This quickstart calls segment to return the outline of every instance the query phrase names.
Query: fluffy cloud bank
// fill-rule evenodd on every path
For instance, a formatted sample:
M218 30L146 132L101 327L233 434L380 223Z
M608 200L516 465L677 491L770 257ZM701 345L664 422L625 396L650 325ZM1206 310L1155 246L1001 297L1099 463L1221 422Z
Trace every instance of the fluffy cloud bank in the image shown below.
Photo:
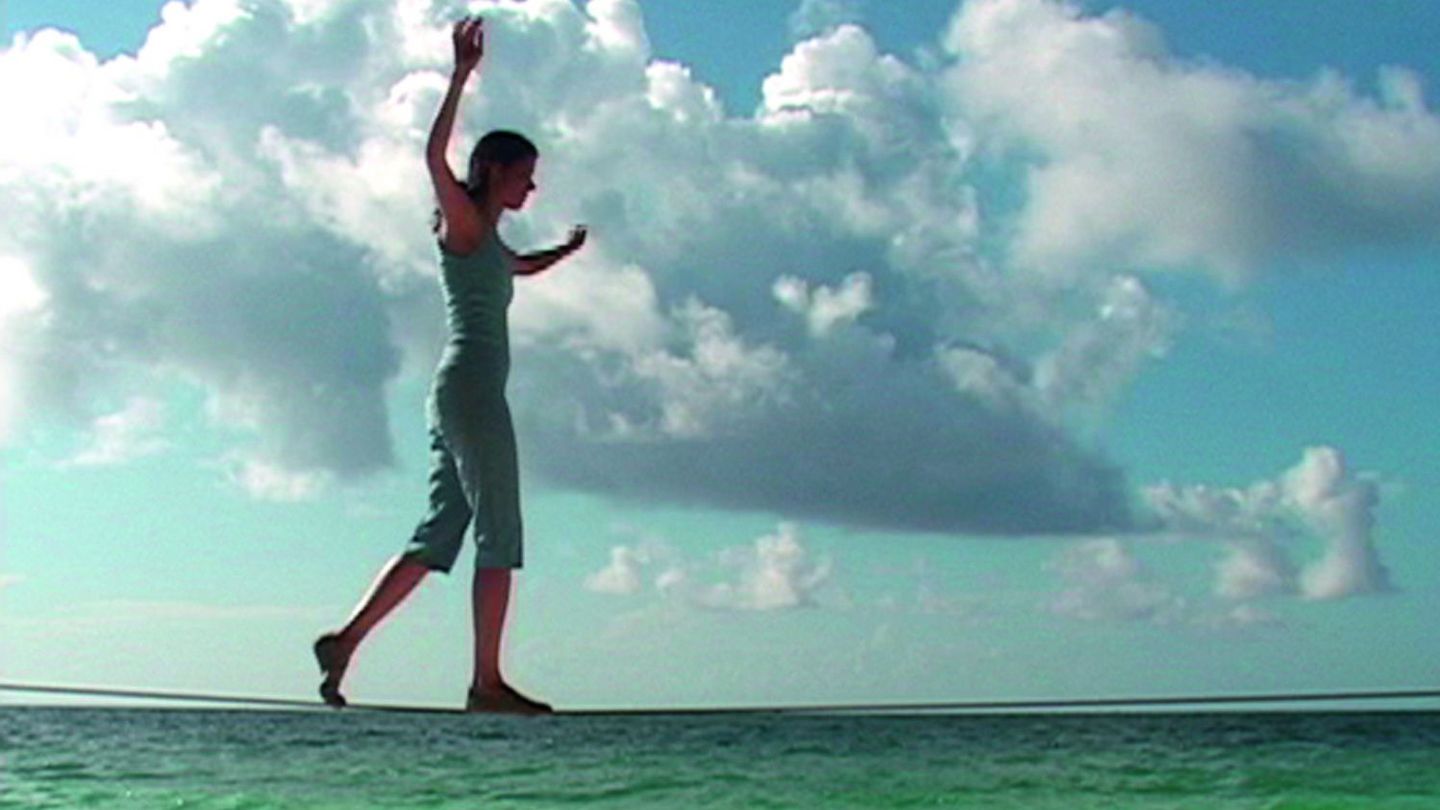
M364 475L391 462L384 389L400 374L427 375L443 330L426 219L430 204L419 155L448 70L448 22L466 10L488 14L491 43L483 77L465 103L464 138L498 125L531 132L543 150L537 206L508 225L507 237L521 249L559 238L576 221L593 227L588 251L548 277L522 282L512 319L517 357L511 391L526 465L555 484L623 497L776 512L787 516L885 528L1002 534L1122 531L1134 527L1125 475L1075 431L1167 350L1183 320L1144 280L1155 265L1189 265L1228 274L1295 246L1321 250L1337 239L1410 239L1434 227L1436 121L1400 72L1371 100L1326 77L1302 87L1175 63L1134 18L1091 18L1047 0L978 0L959 6L940 65L921 68L879 51L847 3L805 3L793 20L801 40L766 81L756 114L735 118L685 67L652 58L640 6L631 0L463 4L422 0L199 0L169 6L139 54L100 63L72 36L51 30L21 35L0 56L0 105L13 123L0 132L0 193L16 203L0 230L0 289L28 291L0 308L5 383L0 418L105 418L96 401L129 401L163 382L202 386L214 421L250 437L232 456L236 479L264 497L305 497L330 478ZM1012 214L984 214L994 160L1022 181L1028 196ZM623 558L602 587L631 588ZM1319 226L1342 214L1357 225L1344 236ZM1265 588L1263 576L1235 573L1236 588ZM986 247L1014 228L1003 259Z
M272 116L284 116L294 125L344 126L315 76L296 70L295 23L277 5L222 2L172 3L138 55L99 63L72 35L50 30L20 36L0 56L0 106L8 115L0 141L0 191L8 202L0 243L7 273L22 272L41 290L40 302L5 316L7 388L21 417L41 415L97 422L97 435L117 430L103 403L147 396L157 382L176 379L205 388L216 421L246 429L256 440L239 465L267 464L291 473L326 469L344 475L372 470L392 459L384 415L383 384L399 367L384 297L367 251L330 235L298 209L271 166L255 159L259 134ZM276 42L289 42L268 65L263 55ZM335 41L327 58L333 61L348 42Z
M1064 272L1082 266L1141 264L1242 275L1275 260L1314 257L1353 245L1432 241L1440 220L1440 121L1426 106L1417 75L1398 67L1380 72L1378 98L1357 94L1346 77L1325 70L1307 83L1264 81L1220 65L1186 63L1166 53L1161 32L1136 16L1117 10L1098 18L1084 15L1077 4L1029 0L974 0L955 19L945 44L961 61L947 76L952 108L1003 147L1018 146L1028 153L1019 172L1029 196L1019 219L1015 250L1022 262Z

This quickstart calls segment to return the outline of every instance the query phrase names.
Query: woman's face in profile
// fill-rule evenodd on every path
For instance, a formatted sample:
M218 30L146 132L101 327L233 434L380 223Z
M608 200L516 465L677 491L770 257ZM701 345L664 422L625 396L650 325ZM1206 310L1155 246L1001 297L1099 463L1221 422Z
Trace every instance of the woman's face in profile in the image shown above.
M500 200L505 209L519 210L526 204L529 195L536 187L533 181L537 162L536 158L526 158L512 164L500 166L497 175Z

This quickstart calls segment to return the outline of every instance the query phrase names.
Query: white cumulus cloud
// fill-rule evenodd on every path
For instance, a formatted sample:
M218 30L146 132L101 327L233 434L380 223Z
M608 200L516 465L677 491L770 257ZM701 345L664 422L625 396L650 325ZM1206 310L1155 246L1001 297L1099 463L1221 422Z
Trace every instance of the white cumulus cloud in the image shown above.
M1325 551L1320 559L1301 573L1303 593L1313 599L1335 599L1357 594L1383 592L1391 589L1388 569L1381 561L1374 541L1375 509L1379 504L1379 490L1374 481L1358 477L1349 472L1339 451L1329 447L1307 448L1301 462L1286 474L1284 481L1287 496L1298 512L1325 542Z
M1160 485L1145 489L1144 499L1166 528L1189 536L1219 540L1227 546L1227 553L1217 566L1215 592L1227 598L1241 600L1274 594L1297 593L1309 599L1336 599L1392 590L1388 567L1382 562L1374 535L1380 487L1371 478L1354 474L1347 467L1342 453L1334 447L1308 447L1297 464L1274 479L1260 481L1244 488ZM1319 554L1303 565L1295 563L1307 540L1320 545Z
M97 404L165 383L202 388L210 420L243 436L220 465L261 497L299 498L392 464L386 391L399 375L429 375L443 332L421 152L449 68L448 24L463 11L488 15L487 67L468 94L451 158L459 165L475 136L494 126L530 132L542 150L535 206L505 224L505 238L522 250L558 241L575 222L592 226L586 251L548 275L518 284L511 389L526 466L552 485L642 501L776 512L790 518L903 530L998 534L1095 533L1134 528L1125 473L1079 434L1071 416L1098 414L1179 337L1184 314L1154 291L1135 264L1195 262L1222 270L1273 253L1323 250L1356 234L1395 241L1433 232L1436 122L1405 73L1388 74L1380 97L1368 98L1333 80L1290 86L1178 63L1134 17L1095 17L1043 0L979 0L960 6L938 64L918 66L881 50L848 3L808 3L796 14L810 29L767 77L754 115L731 116L687 67L654 58L641 5L633 0L493 2L201 0L170 5L138 54L101 62L70 33L24 32L0 53L0 101L13 125L0 129L1 269L23 267L31 304L3 318L1 418L92 425ZM1022 143L1014 170L1028 190L1011 224L983 209L997 144ZM1307 588L1319 595L1374 584L1374 573L1358 580L1314 573ZM1036 261L1058 272L1021 272Z
M1029 196L1018 218L1017 252L1025 262L1057 272L1072 272L1076 266L1110 264L1198 268L1234 278L1282 257L1312 256L1371 242L1433 241L1440 218L1440 122L1425 105L1416 75L1398 67L1381 72L1379 97L1362 96L1348 79L1327 69L1306 82L1262 80L1226 66L1185 61L1168 53L1159 30L1123 9L1092 17L1070 0L972 0L957 15L945 43L958 60L947 76L953 112L1001 148L1025 153L1018 175Z

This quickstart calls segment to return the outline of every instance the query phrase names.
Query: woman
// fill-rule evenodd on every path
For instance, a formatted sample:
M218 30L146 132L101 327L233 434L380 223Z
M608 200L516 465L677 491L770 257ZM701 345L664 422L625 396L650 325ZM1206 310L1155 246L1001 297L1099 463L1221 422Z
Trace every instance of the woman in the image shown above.
M585 228L576 228L565 245L520 257L500 241L496 227L504 211L522 209L531 191L538 152L531 142L514 132L494 131L480 139L470 157L467 183L460 184L451 172L445 157L460 97L469 74L477 70L483 53L483 20L464 18L454 26L455 69L426 146L427 165L438 201L436 228L450 337L436 372L426 407L431 439L430 508L404 553L388 562L343 629L319 637L313 648L324 678L319 690L326 703L337 708L346 705L339 688L351 655L364 637L433 570L448 572L459 552L466 527L472 524L478 552L471 596L475 632L474 673L466 704L467 711L550 712L549 706L519 693L503 680L499 663L501 638L510 592L512 570L522 565L521 525L514 432L504 390L509 368L507 308L513 294L512 276L540 273L584 244Z

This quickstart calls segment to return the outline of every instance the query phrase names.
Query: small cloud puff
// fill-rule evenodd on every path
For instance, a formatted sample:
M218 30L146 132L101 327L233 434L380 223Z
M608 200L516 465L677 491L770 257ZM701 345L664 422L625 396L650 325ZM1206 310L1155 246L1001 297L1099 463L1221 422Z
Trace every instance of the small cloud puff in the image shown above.
M91 443L67 462L65 466L106 466L120 464L165 450L170 444L161 434L165 426L165 408L163 402L143 397L134 397L119 411L99 417L94 421Z
M862 17L861 0L802 0L789 17L788 22L791 34L797 41L825 33L843 24L860 22Z
M648 560L645 554L631 547L625 546L616 546L611 548L609 565L585 578L585 587L593 592L620 595L628 595L638 593L643 587L642 571Z
M871 277L863 272L847 275L838 288L819 285L812 291L805 280L785 275L775 281L773 289L776 300L786 308L804 317L810 334L814 337L824 337L836 328L853 321L873 306Z
M1114 538L1100 538L1079 543L1060 553L1050 566L1059 573L1066 586L1050 603L1050 610L1059 615L1087 621L1169 620L1184 607L1184 602L1166 586L1152 579L1143 565L1126 544Z
M704 565L688 560L670 546L651 544L647 547L613 546L607 566L585 578L585 588L596 592L618 595L633 595L642 591L647 570L657 567L663 568L654 578L654 588L660 595L700 607L724 610L767 611L815 606L817 592L831 580L832 564L828 558L816 559L806 547L797 525L782 522L773 534L762 536L749 545L726 548Z

